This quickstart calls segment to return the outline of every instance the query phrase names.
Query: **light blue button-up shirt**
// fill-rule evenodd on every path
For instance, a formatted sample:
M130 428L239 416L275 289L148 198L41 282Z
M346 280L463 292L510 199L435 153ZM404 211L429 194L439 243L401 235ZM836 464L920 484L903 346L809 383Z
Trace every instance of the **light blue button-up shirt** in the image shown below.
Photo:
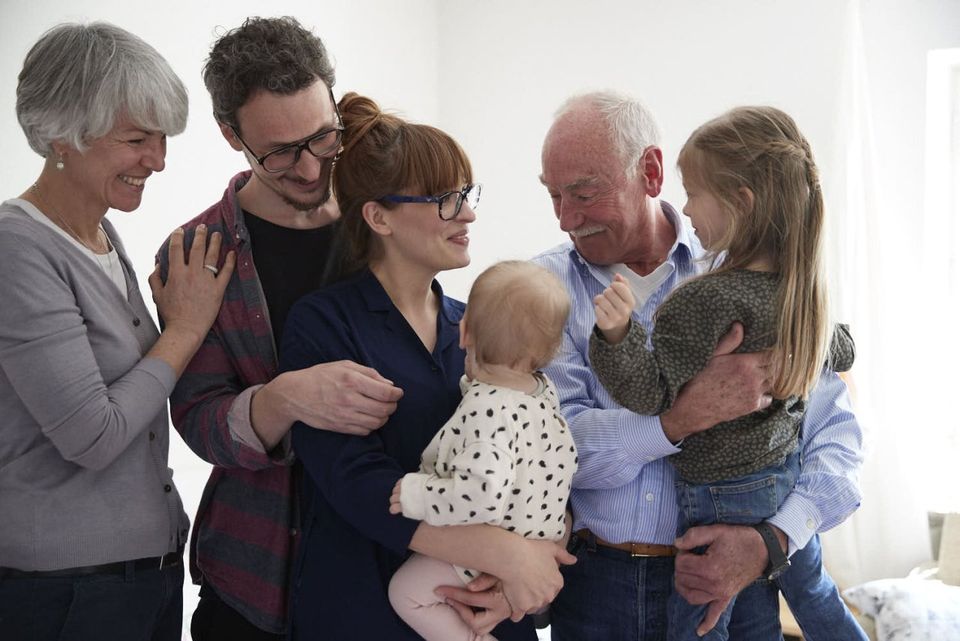
M588 363L589 338L595 322L593 299L610 284L614 272L624 266L597 266L588 262L567 242L532 259L557 275L566 287L572 300L571 312L558 356L545 370L558 388L564 413L578 447L580 461L571 496L575 530L587 528L605 541L671 544L677 533L677 510L674 486L675 471L665 458L679 450L665 438L659 417L638 415L620 407L602 387ZM801 433L802 472L795 487L770 522L784 531L790 539L790 553L804 546L815 533L838 525L859 506L860 496L857 477L862 460L862 433L850 406L845 385L834 372L825 372L810 398ZM687 220L662 201L663 211L674 225L678 235L667 259L670 272L633 315L651 334L655 310L677 285L706 268L702 248Z

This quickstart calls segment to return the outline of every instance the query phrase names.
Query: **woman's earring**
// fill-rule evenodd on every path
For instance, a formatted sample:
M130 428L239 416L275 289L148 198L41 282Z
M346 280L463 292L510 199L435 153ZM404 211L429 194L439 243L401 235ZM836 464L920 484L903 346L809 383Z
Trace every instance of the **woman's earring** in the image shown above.
M63 170L65 165L64 166L63 153L59 154L59 158L55 166L58 171L62 171Z

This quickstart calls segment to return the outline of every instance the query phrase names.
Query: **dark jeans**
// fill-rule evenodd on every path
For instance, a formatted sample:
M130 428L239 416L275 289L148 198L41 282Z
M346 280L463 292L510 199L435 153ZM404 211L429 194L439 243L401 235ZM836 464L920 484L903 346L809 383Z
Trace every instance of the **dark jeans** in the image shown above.
M191 621L191 634L193 641L281 641L287 637L282 634L271 634L255 626L235 610L221 600L214 590L207 586L203 586L200 591L200 601Z
M182 626L182 591L184 572L182 564L160 570L130 571L125 574L98 574L78 577L0 578L0 639L39 641L101 641L105 639L148 641L180 641Z
M562 568L565 585L550 607L551 641L667 641L667 602L672 590L674 563L673 557L633 558L628 553L599 546L591 550L587 543L575 537L571 541L570 550L578 559L576 564ZM731 639L739 641L751 639L782 639L777 608L778 594L776 586L766 581L756 581L737 595L743 611L739 613L735 610L728 626ZM771 607L775 615L759 623L752 614L757 611L770 611Z
M632 558L629 553L600 546L592 546L577 537L572 537L569 549L578 559L576 564L563 567L564 586L550 608L551 635L552 641L664 641L666 637L667 599L670 594L675 560L671 557Z

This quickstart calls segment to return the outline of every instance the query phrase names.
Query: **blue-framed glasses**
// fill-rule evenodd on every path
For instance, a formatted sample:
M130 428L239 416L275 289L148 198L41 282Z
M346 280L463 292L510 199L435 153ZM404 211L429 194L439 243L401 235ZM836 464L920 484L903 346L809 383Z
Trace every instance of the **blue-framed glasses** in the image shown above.
M436 203L438 207L438 214L441 220L447 221L455 219L459 214L465 201L472 209L476 209L479 203L482 185L478 183L465 185L461 190L447 192L433 196L386 195L379 199L383 201L397 203Z
M265 154L258 156L242 138L237 127L230 124L230 128L258 164L266 171L270 173L278 173L286 171L298 163L302 154L305 150L318 159L329 157L334 154L339 155L341 141L344 128L339 110L331 91L330 98L333 103L336 119L336 126L332 128L323 130L305 139L279 147Z

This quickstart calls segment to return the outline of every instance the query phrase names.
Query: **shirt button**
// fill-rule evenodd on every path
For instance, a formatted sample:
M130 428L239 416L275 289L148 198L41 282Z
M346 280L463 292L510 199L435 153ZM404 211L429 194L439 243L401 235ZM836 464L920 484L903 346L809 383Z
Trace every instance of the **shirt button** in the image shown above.
M135 327L139 327L141 323L141 320L138 318L134 318L132 321L133 326Z
M813 520L809 518L806 522L806 525L808 529L815 529L815 524Z
M654 499L655 498L653 493L647 493L645 496L646 501L648 502L652 502Z
M172 487L170 484L166 484L165 486L164 484L164 490L167 494L168 493L172 491Z
M651 462L655 460L655 457L651 456L647 456L646 459L649 462Z
M154 441L156 439L156 435L154 432L150 432L149 435L149 439L150 441Z

